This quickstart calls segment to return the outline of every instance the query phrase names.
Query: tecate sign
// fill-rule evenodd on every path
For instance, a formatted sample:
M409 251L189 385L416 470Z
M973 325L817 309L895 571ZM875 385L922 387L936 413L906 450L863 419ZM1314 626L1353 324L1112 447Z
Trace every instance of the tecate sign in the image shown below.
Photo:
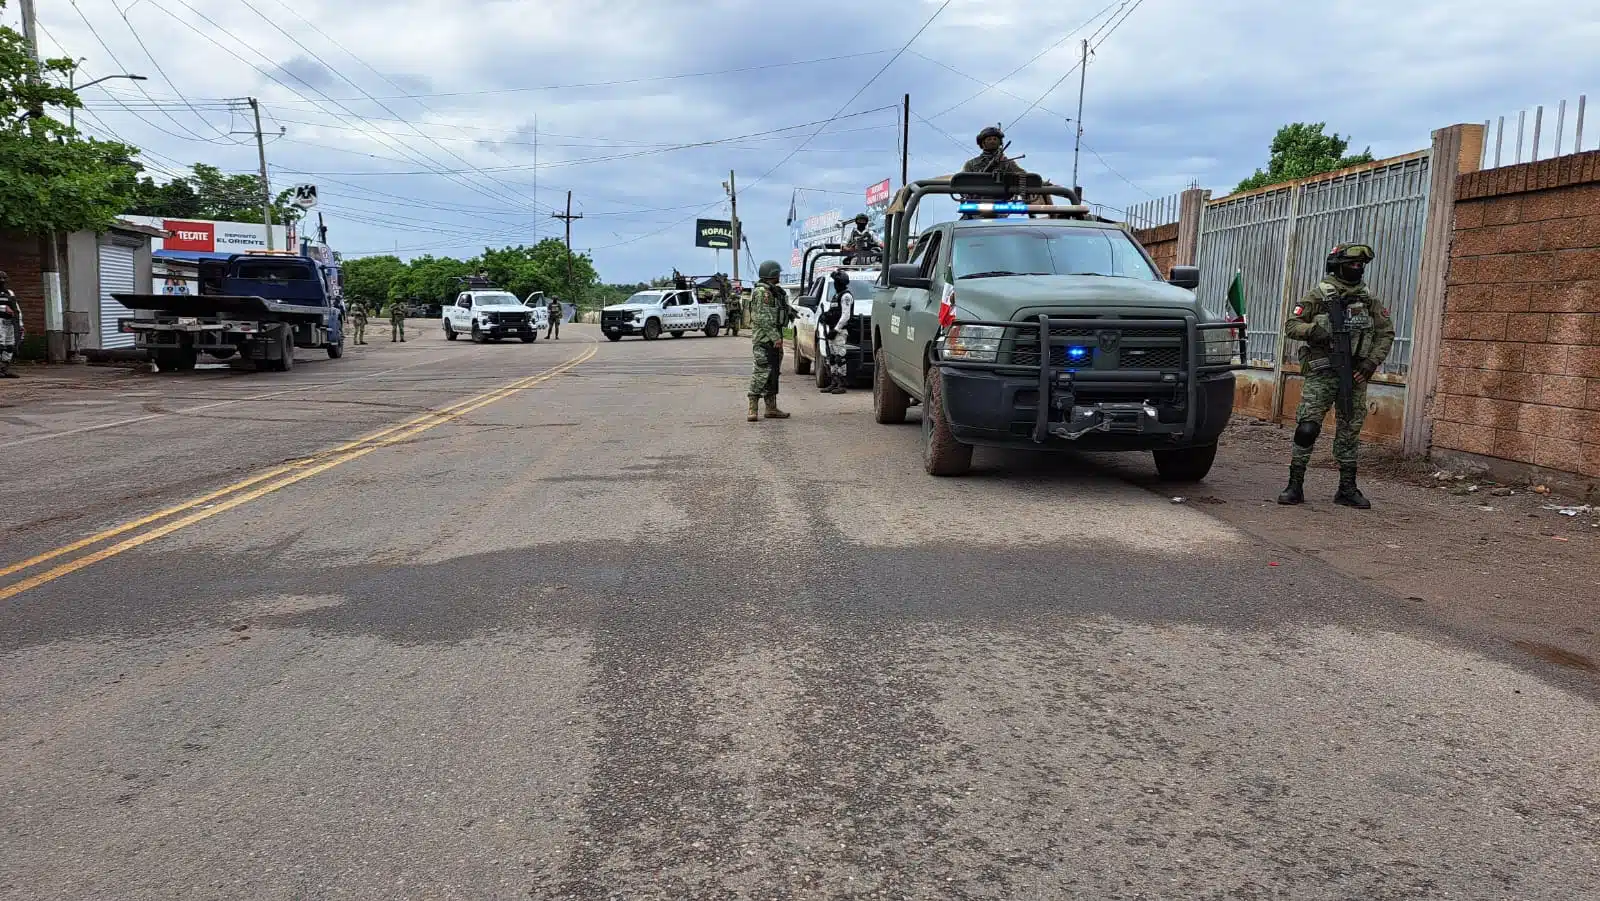
M866 189L866 205L871 206L888 202L890 195L890 180L886 179Z
M170 237L153 239L153 249L213 253L230 253L266 249L266 234L262 225L254 223L208 220L180 220L146 216L128 215L119 218L138 224L153 226L172 232ZM288 231L284 225L277 224L273 227L273 247L278 250L292 249Z
M171 236L164 240L164 249L188 251L213 252L215 244L213 224L209 222L198 222L171 220L163 220L161 227L170 232Z

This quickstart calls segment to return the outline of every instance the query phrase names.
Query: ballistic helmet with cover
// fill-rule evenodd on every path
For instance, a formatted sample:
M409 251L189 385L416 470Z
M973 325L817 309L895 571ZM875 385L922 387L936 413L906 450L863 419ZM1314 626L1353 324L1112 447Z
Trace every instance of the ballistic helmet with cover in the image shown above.
M841 293L849 289L850 279L849 273L842 269L836 269L829 273L837 293Z
M1360 282L1363 278L1366 265L1374 259L1375 253L1370 245L1356 243L1338 244L1330 250L1325 262L1326 271L1344 281L1351 283Z
M998 127L992 126L988 126L978 133L976 140L977 145L981 148L986 138L994 137L1004 141L1004 134Z
M864 227L868 225L870 220L866 213L862 212L857 214L854 218L855 223L860 227Z
M776 281L780 275L781 271L781 267L779 263L773 260L762 261L758 268L758 275L761 280L765 281L769 280Z

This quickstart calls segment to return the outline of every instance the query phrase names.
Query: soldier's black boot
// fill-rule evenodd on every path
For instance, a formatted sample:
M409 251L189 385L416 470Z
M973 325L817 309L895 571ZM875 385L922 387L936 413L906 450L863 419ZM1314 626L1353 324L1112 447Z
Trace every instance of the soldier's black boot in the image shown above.
M1356 466L1341 466L1340 482L1334 500L1336 504L1353 507L1360 509L1369 509L1371 505L1370 501L1363 495L1356 483Z
M1306 466L1298 464L1291 464L1288 486L1277 497L1277 502L1282 505L1298 505L1304 502L1303 486Z

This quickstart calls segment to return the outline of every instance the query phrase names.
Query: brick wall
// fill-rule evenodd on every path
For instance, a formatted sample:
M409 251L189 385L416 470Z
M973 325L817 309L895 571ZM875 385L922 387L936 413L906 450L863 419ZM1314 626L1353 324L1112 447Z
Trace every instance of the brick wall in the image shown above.
M9 286L22 308L25 326L29 338L41 338L45 333L43 286L41 278L40 257L41 243L39 238L0 230L0 271L5 271L9 277Z
M1460 175L1445 300L1438 388L1432 411L1434 446L1600 478L1600 150L1545 161Z
M1178 243L1179 223L1172 223L1151 228L1133 230L1133 236L1150 254L1156 263L1161 276L1166 277L1175 263Z

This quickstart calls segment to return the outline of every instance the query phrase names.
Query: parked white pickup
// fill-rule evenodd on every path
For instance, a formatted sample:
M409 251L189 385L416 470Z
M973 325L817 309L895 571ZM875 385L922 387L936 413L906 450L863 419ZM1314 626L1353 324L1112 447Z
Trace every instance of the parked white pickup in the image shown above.
M495 290L468 290L460 293L454 303L443 308L443 328L447 340L455 340L461 334L469 335L474 342L481 343L515 335L528 344L536 340L538 329L533 313L510 292Z
M669 332L675 337L682 337L687 331L702 331L707 337L716 337L727 318L724 303L700 303L692 290L654 289L635 293L624 303L602 308L600 319L601 329L610 341L619 341L624 335L641 334L645 340L655 340L663 332Z

